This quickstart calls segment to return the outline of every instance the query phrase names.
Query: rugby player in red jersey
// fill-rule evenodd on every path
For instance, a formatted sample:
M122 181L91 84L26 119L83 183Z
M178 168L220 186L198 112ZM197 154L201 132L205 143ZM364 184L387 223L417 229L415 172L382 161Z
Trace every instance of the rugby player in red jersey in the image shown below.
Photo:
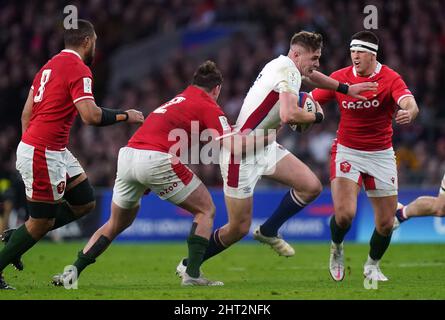
M192 134L200 135L205 130L213 131L214 140L222 140L225 135L231 136L231 128L222 110L216 102L219 96L223 79L214 62L208 61L199 66L194 75L192 84L174 98L162 105L150 114L143 125L131 138L126 147L120 148L117 172L113 193L110 218L91 238L83 250L79 252L78 259L74 262L75 272L71 270L53 277L53 283L60 286L71 282L107 248L113 239L132 224L140 207L140 199L148 188L162 198L192 213L194 218L188 240L188 266L181 275L182 285L193 286L207 286L224 285L219 281L211 281L201 276L200 267L212 231L215 209L210 193L198 177L184 164L180 160L182 148L177 148L178 143L189 146ZM181 129L183 141L172 138ZM194 127L199 129L199 133L194 131Z
M364 267L364 276L371 280L382 281L389 280L380 270L379 263L390 243L397 204L398 182L395 156L392 145L392 121L395 114L395 120L398 125L410 124L418 113L418 107L412 94L398 73L377 61L378 37L370 31L361 31L352 36L350 47L352 65L334 72L331 77L349 85L372 81L378 84L377 92L361 93L369 98L365 102L331 90L316 89L311 93L314 99L321 104L335 99L338 104L341 116L336 138L333 143L331 155L331 187L335 213L330 220L331 235L332 239L329 268L332 278L336 281L342 281L345 275L343 241L356 213L357 197L363 184L373 207L375 219L375 228L370 241L370 251Z
M67 148L69 133L75 117L79 113L84 123L97 126L105 126L125 121L129 123L142 123L144 118L141 112L132 109L125 111L102 108L97 106L94 99L92 73L88 66L93 61L97 36L91 23L85 20L78 19L78 28L65 30L64 35L65 49L48 61L35 76L22 115L22 139L18 146L16 166L25 184L29 213L29 220L16 230L6 230L1 239L7 244L0 253L0 272L10 263L20 270L23 266L20 257L48 232L75 220L91 211L95 205L94 193L85 173L78 161ZM0 289L14 289L4 281L0 273Z

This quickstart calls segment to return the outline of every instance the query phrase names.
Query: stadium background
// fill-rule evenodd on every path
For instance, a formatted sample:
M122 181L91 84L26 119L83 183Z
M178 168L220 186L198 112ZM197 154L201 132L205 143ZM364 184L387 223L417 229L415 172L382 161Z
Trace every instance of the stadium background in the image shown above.
M394 140L399 172L400 198L405 204L421 194L436 195L445 169L445 128L442 124L445 117L445 63L445 1L318 1L302 0L274 1L198 0L190 1L93 0L89 1L0 1L0 188L3 202L10 200L15 209L11 219L11 226L24 220L22 187L15 171L15 150L20 138L20 115L34 75L47 60L63 48L62 28L63 8L70 3L78 8L80 18L90 19L94 24L98 35L96 58L93 67L95 97L98 105L114 108L137 108L147 114L185 88L196 66L205 59L213 59L224 74L224 85L219 102L233 124L247 90L264 64L277 55L287 53L289 39L294 32L301 30L318 31L325 37L320 69L326 74L350 64L348 47L350 36L363 28L364 6L372 3L378 10L378 35L381 41L378 59L400 73L417 99L421 113L413 125L394 127ZM98 205L95 213L62 229L54 238L76 238L88 236L108 217L110 190L113 184L118 151L137 128L124 125L100 128L83 125L78 119L71 133L70 149L84 167L97 192ZM325 106L326 121L303 135L284 130L279 141L313 169L325 186L324 195L284 227L282 235L292 240L329 240L327 219L333 211L329 191L329 150L339 120L336 105ZM120 238L132 240L184 240L192 220L188 215L152 196L143 199L143 205L138 221ZM422 218L407 222L394 236L394 241L407 242L445 242L445 222L438 218ZM262 179L255 197L254 226L268 216L280 199L284 191L279 185ZM193 169L212 190L217 206L215 225L223 225L227 219L221 192L221 180L218 165L191 165ZM358 217L349 236L349 240L368 241L372 228L372 212L363 192L359 200Z

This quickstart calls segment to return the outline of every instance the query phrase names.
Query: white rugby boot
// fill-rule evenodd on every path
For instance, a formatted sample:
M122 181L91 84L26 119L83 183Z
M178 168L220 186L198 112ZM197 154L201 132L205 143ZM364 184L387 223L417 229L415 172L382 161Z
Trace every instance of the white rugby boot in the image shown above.
M273 250L277 252L280 256L290 257L294 255L295 255L295 250L284 240L279 235L275 237L269 237L262 235L260 231L260 227L259 226L254 230L253 234L253 238L258 241L262 243L270 245Z
M363 273L365 278L372 281L388 281L389 279L384 275L380 269L379 265L379 261L373 262L374 263L369 263L370 258L368 258L368 262L365 263L364 268L364 273Z
M219 281L213 281L205 278L201 276L197 278L194 278L189 275L185 272L184 272L182 276L181 286L223 286L224 284L223 282Z
M77 279L77 274L70 270L69 270L67 271L66 271L61 274L57 274L53 276L51 283L55 286L72 286Z
M339 244L332 242L331 241L330 254L329 267L329 271L331 276L334 281L342 281L344 278L345 274L344 259L344 255L343 242Z

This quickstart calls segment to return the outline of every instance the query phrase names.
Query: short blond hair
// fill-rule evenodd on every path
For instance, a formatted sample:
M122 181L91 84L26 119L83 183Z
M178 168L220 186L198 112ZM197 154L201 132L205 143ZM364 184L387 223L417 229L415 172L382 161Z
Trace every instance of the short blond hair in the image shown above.
M322 48L323 42L323 38L321 34L313 32L303 31L301 31L293 35L290 42L290 46L297 44L311 51L315 51Z

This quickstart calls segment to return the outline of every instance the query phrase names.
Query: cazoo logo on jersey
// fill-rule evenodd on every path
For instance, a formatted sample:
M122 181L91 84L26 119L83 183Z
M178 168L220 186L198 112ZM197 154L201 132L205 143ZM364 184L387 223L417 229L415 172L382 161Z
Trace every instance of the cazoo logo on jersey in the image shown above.
M376 99L372 99L374 100L360 101L353 102L351 101L342 101L342 107L346 109L368 109L372 107L376 107L375 108L379 107L380 104L378 100Z

